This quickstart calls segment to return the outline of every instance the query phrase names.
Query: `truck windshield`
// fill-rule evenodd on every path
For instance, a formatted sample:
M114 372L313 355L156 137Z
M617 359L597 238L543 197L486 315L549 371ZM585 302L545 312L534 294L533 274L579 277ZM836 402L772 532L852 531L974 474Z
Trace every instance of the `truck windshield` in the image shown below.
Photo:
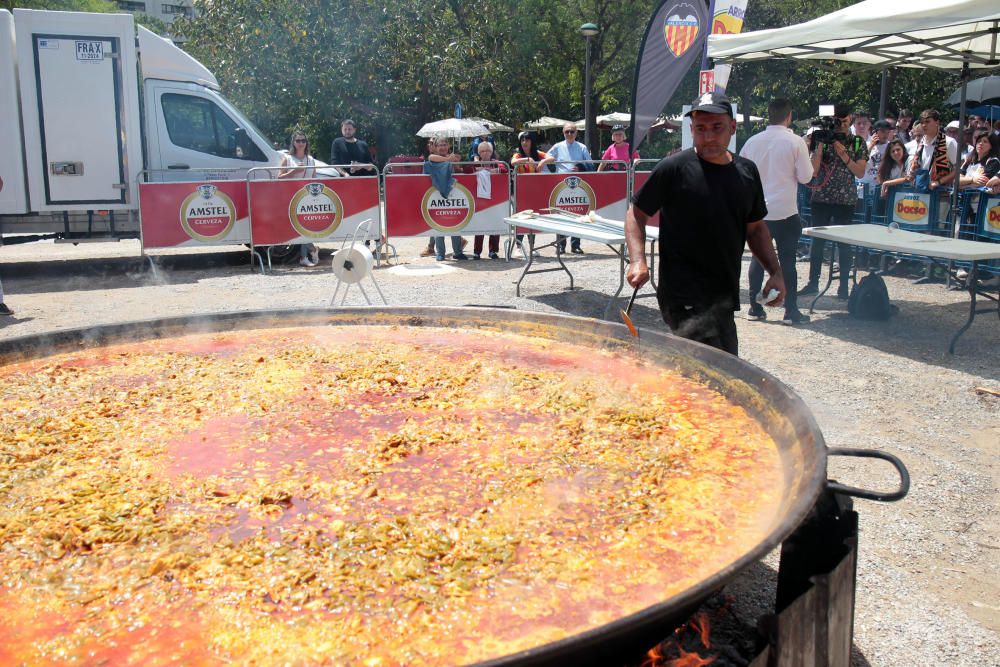
M237 130L240 126L229 114L210 99L185 94L165 93L161 99L162 108L170 140L176 146L221 157L266 162L267 158L254 141L250 143L249 155L241 154L243 150L237 143ZM240 116L239 121L250 125L248 120Z

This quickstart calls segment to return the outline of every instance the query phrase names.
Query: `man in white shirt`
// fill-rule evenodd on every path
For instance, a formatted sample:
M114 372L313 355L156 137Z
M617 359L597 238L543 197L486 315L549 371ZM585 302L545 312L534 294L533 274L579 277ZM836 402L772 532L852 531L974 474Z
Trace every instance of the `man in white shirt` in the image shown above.
M553 145L547 154L555 160L554 166L557 173L566 173L576 171L588 171L590 167L591 155L586 145L576 141L577 131L575 123L567 122L563 128L564 140ZM583 254L580 238L571 237L571 251L575 254ZM557 239L560 252L565 252L566 240L564 236L558 235Z
M750 138L743 146L740 155L756 163L762 181L767 211L764 220L777 246L777 253L786 288L784 321L793 324L808 322L810 318L798 311L796 296L797 287L796 250L802 228L798 213L797 200L798 183L808 183L813 178L814 170L806 142L791 130L792 106L789 100L779 97L769 104L768 112L769 124L765 130ZM749 270L750 306L748 320L766 320L766 312L758 301L758 294L763 283L764 269L754 257Z

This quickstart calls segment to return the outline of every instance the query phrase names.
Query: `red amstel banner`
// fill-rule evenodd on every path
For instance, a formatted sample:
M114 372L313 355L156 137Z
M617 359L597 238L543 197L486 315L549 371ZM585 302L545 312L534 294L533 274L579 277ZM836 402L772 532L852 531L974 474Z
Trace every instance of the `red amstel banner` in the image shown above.
M250 229L246 182L241 180L179 183L141 183L139 187L140 201L140 224L143 248L158 248L245 244L250 242Z
M530 209L537 211L548 208L559 208L582 216L591 211L609 219L624 220L627 209L628 181L626 171L608 171L604 172L586 172L527 174L518 174L516 178L515 199L515 212Z
M638 192L648 179L651 172L649 171L635 171L633 177L633 195ZM659 212L657 212L647 220L647 225L659 227Z
M366 177L259 180L249 182L249 203L251 219L251 237L254 245L296 244L300 243L342 241L352 237L359 224L369 219L373 220L368 235L360 238L378 239L380 234L380 207L378 177Z
M385 198L387 237L501 234L509 230L503 219L509 215L510 193L509 174L490 174L490 198L482 198L477 195L476 175L456 174L451 192L445 197L432 185L430 177L425 175L385 175Z

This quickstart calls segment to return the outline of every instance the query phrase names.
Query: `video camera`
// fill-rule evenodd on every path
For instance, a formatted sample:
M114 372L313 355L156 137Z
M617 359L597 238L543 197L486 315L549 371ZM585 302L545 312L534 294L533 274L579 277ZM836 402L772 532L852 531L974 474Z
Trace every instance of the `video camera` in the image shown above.
M810 135L810 150L818 143L829 145L838 140L846 146L848 139L846 128L841 128L840 120L834 116L834 105L819 105L819 117L812 119L809 124L813 129Z

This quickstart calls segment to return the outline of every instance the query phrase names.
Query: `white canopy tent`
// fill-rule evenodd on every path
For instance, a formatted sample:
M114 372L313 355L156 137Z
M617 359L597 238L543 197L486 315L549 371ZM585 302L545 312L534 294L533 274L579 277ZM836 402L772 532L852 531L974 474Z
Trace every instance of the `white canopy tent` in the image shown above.
M711 35L708 39L708 56L718 62L734 62L781 58L821 61L836 60L858 64L862 69L883 69L889 67L910 67L961 71L961 86L959 122L964 127L966 111L966 85L972 69L1000 68L1000 0L910 0L903 6L896 0L865 0L856 4L807 22L782 28L727 35ZM952 214L957 215L958 188L952 194Z
M867 0L805 23L774 29L735 34L711 35L708 39L708 56L719 62L737 62L778 57L809 60L838 60L856 63L866 68L881 68L895 66L956 70L964 68L994 68L1000 66L1000 3L996 0L911 0L903 5L896 0Z

